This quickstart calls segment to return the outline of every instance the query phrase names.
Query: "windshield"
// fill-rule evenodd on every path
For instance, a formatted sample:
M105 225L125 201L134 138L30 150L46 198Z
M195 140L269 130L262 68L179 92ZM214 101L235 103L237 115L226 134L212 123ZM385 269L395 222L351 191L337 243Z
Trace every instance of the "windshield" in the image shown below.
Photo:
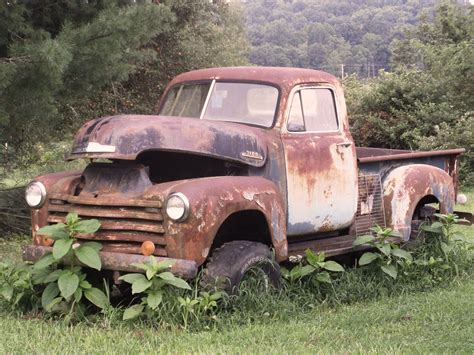
M274 87L262 84L244 83L215 82L213 86L211 83L186 83L178 85L170 89L165 99L159 115L186 117L192 117L210 120L227 121L251 124L266 127L272 126L277 106L278 96L278 90Z

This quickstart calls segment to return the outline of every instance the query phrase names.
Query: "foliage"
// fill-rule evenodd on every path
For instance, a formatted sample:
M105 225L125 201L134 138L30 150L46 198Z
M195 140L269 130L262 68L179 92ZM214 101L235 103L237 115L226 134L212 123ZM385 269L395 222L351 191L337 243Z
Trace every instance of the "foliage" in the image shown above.
M0 264L0 299L6 302L9 306L11 310L19 309L20 310L36 309L38 305L39 301L37 294L35 291L32 277L31 266L26 264L21 264L13 265L2 262Z
M251 43L250 62L261 65L307 67L325 70L335 74L341 73L341 63L346 73L356 73L362 77L373 77L381 69L389 70L391 66L391 46L394 41L402 36L404 30L413 28L418 14L425 10L430 10L437 1L412 2L400 1L337 1L323 0L273 1L260 0L247 2L246 9L248 28L248 36Z
M473 245L466 240L465 236L456 229L456 225L467 221L459 218L456 214L435 214L437 221L430 224L426 224L421 227L426 236L424 238L425 244L419 252L419 257L415 260L415 264L429 269L433 277L438 280L442 279L442 273L448 272L454 276L458 276L461 265L465 261L464 258L469 255L468 250L473 249Z
M124 320L136 318L143 313L150 317L153 315L157 308L162 302L165 289L170 286L190 290L191 288L187 282L175 276L169 270L172 264L167 261L158 262L154 256L150 256L148 262L144 263L135 263L131 266L144 270L146 274L138 273L132 273L121 276L119 279L130 284L132 288L132 294L139 294L144 292L145 296L141 297L141 303L133 305L126 309L123 315Z
M331 283L331 277L328 271L335 272L344 272L344 268L336 262L331 260L327 261L324 253L315 254L312 250L308 249L305 252L307 265L300 263L290 269L282 268L282 276L291 283L298 281L307 276L311 275L317 282L326 283Z
M76 213L70 213L65 217L65 222L43 227L38 230L36 234L46 236L54 241L51 253L47 253L33 265L34 284L45 285L41 299L41 305L46 312L57 312L71 316L75 314L84 315L85 307L82 301L84 297L96 306L102 309L107 308L109 301L107 295L98 288L94 287L87 279L87 275L81 266L75 266L75 258L83 264L93 269L101 271L101 261L99 255L102 244L95 242L77 243L76 237L78 233L95 233L100 227L99 221L94 219L88 220L81 220ZM66 259L70 262L68 266L60 266L60 262Z
M360 82L353 77L344 80L348 101L348 109L351 121L352 131L358 145L363 146L399 149L419 149L426 150L464 147L468 151L461 158L461 177L464 183L472 185L474 168L474 123L472 94L474 78L473 52L472 41L474 12L471 7L467 9L453 5L444 4L437 8L433 22L424 21L416 29L407 32L408 39L394 43L394 56L393 61L396 71L392 73L383 72L375 79L369 82Z
M78 2L74 0L0 2L0 162L8 168L26 164L39 159L38 145L59 136L68 137L86 120L100 116L127 112L151 113L165 85L173 76L185 70L206 66L218 66L245 63L245 40L238 12L224 3L214 3L204 0L170 0L161 2L123 0Z
M397 242L399 239L399 235L389 228L383 228L378 226L371 229L375 235L365 235L357 237L353 244L356 247L361 246L370 247L378 250L378 253L370 252L366 252L359 258L358 262L359 266L374 265L387 275L394 279L398 276L399 270L411 264L413 260L411 253L400 248Z

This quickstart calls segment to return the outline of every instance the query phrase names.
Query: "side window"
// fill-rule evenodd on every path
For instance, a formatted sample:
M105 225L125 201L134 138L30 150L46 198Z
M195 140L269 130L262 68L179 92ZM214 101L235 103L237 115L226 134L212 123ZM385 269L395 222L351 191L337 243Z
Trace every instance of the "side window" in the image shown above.
M294 95L290 109L287 131L296 132L300 132L305 131L305 126L302 109L301 96L299 91Z
M302 89L295 94L290 112L288 127L288 131L302 131L300 130L291 129L293 121L292 114L294 103L297 96L302 108L303 130L320 132L329 131L334 131L338 129L338 124L334 97L331 89L323 88L310 88L308 89Z

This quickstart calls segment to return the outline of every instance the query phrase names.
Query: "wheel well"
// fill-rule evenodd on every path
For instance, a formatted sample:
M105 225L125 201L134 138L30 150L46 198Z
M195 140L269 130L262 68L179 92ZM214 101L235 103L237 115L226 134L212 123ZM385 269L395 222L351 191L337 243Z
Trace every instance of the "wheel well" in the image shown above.
M436 203L439 204L439 200L433 195L426 195L419 201L414 210L412 220L429 217L435 212L436 208L432 206L427 206L427 205Z
M272 246L270 231L265 217L262 212L255 210L246 210L237 212L229 216L220 227L214 240L211 249L212 250L221 246L225 243L236 240L244 240L258 242L270 246Z

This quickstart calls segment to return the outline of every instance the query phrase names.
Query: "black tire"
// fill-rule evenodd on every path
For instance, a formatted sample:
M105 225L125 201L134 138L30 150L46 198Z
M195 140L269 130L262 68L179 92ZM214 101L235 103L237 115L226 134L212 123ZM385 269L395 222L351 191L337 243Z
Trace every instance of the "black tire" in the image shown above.
M257 270L264 276L266 284L270 284L277 288L279 287L281 279L281 274L279 265L274 260L271 251L266 245L260 243L248 241L233 241L223 245L214 251L204 270L203 280L203 284L208 288L216 287L225 291L229 294L237 294L239 286L244 277L253 271Z

